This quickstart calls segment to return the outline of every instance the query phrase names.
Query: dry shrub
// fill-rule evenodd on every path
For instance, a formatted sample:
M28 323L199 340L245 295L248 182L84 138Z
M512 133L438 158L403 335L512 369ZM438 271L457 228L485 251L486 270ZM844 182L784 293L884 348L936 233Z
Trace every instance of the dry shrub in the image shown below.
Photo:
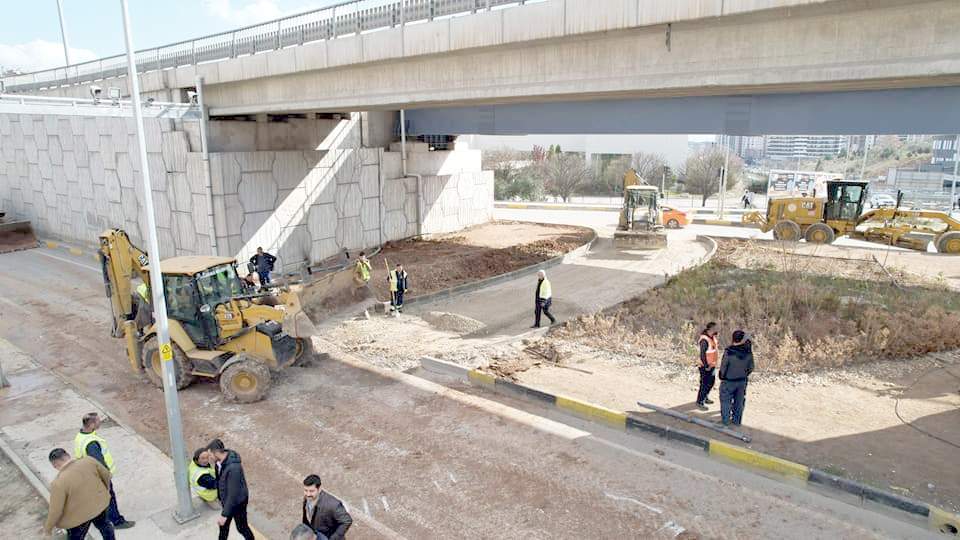
M716 321L721 329L721 344L728 342L733 329L745 329L753 335L757 369L770 372L789 373L822 368L835 368L862 362L913 357L927 353L960 348L960 294L940 288L911 287L904 289L895 287L868 262L854 262L864 279L852 279L858 271L839 260L823 264L818 260L775 251L765 258L751 252L749 265L738 259L738 251L725 246L718 258L704 266L680 273L663 286L606 312L582 317L555 334L560 339L575 339L600 349L640 356L653 349L665 352L678 363L691 363L696 355L696 337L706 321ZM831 277L826 270L834 270L843 277Z

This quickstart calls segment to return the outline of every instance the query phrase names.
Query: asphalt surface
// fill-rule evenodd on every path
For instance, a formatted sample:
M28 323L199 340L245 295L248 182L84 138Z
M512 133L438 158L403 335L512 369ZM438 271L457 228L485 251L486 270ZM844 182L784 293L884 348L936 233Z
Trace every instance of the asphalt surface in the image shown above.
M671 446L662 456L652 450L655 444L642 438L613 439L589 424L576 427L430 383L406 374L382 371L332 350L332 356L307 367L289 369L278 377L266 401L244 407L223 402L215 384L196 384L179 393L189 448L219 436L241 453L247 470L256 525L274 538L284 537L299 519L300 480L313 471L323 476L325 488L344 499L357 521L350 538L673 538L687 532L686 538L919 538L927 533L912 525L708 460L704 455ZM167 452L162 394L129 370L120 341L108 337L108 307L99 273L92 260L39 249L0 256L0 334L100 402L114 415Z

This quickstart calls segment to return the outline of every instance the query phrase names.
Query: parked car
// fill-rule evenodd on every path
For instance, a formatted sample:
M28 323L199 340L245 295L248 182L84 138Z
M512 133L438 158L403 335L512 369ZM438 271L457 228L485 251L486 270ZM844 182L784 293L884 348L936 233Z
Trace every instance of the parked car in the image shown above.
M870 209L871 208L893 207L896 206L896 199L890 195L884 194L875 194L870 197L869 202Z
M688 225L689 221L686 213L672 206L662 206L662 221L665 227L673 229L677 229Z

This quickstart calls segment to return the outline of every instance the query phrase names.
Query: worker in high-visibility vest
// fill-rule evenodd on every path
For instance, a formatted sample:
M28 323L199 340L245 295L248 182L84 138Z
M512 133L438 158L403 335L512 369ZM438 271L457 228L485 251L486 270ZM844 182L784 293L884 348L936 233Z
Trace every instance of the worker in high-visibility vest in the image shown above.
M715 403L707 397L715 383L715 371L718 365L719 349L717 337L718 333L715 322L709 322L698 338L699 357L697 362L700 376L700 383L696 403L699 410L708 410L706 405Z
M82 417L82 428L75 438L74 455L77 459L87 456L94 458L106 467L113 476L116 471L116 466L106 441L97 434L96 430L100 427L102 421L97 412L91 412ZM107 511L107 519L113 523L115 529L125 529L133 527L136 522L127 520L120 513L118 509L115 492L111 480L109 488L110 502Z
M149 287L146 282L141 282L135 289L132 305L134 310L130 319L135 321L137 329L141 331L154 323L152 305Z
M201 499L209 506L213 508L219 508L217 493L217 483L215 470L211 462L210 451L205 447L196 450L191 461L188 464L188 474L190 486L192 493Z
M394 270L390 271L388 278L388 282L391 295L391 307L396 312L402 312L404 296L404 294L408 289L408 274L403 268L402 264L397 264Z
M538 281L535 293L535 321L532 328L540 328L541 314L546 315L550 321L551 325L556 323L556 318L551 314L549 310L552 304L552 286L544 271L540 270L538 273Z
M356 260L354 270L354 280L357 287L361 287L366 286L369 281L372 267L364 252L361 252Z

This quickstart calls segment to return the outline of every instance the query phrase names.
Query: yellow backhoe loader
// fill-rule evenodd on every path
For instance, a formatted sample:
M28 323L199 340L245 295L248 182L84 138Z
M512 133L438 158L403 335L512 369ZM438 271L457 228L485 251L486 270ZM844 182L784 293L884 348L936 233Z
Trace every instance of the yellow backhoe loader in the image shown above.
M659 204L659 191L656 186L648 185L643 179L639 177L634 169L630 169L624 174L623 185L623 201L620 213L618 227L614 234L614 244L617 249L659 249L667 246L667 237L663 228L661 211Z
M0 212L0 253L4 253L37 247L38 243L33 231L30 221L6 221L4 212Z
M219 379L220 389L228 400L246 403L262 400L270 385L272 373L296 362L309 351L309 335L313 333L313 324L303 312L297 292L286 287L275 294L259 292L237 275L236 259L210 256L181 256L167 259L160 263L173 352L173 365L177 387L185 388L197 377ZM143 372L157 386L162 388L161 359L149 301L138 298L134 278L149 286L149 269L147 254L134 245L123 230L111 229L99 235L99 255L107 296L110 300L113 319L113 336L126 338L127 354L132 370Z
M772 230L775 239L795 242L804 239L810 243L829 244L842 235L871 242L924 251L933 243L939 253L960 254L960 223L945 212L900 209L902 194L898 194L897 207L877 209L862 213L868 185L864 182L835 180L827 182L826 197L791 197L769 199L766 215L754 211L743 215L743 223L756 226L765 232Z

